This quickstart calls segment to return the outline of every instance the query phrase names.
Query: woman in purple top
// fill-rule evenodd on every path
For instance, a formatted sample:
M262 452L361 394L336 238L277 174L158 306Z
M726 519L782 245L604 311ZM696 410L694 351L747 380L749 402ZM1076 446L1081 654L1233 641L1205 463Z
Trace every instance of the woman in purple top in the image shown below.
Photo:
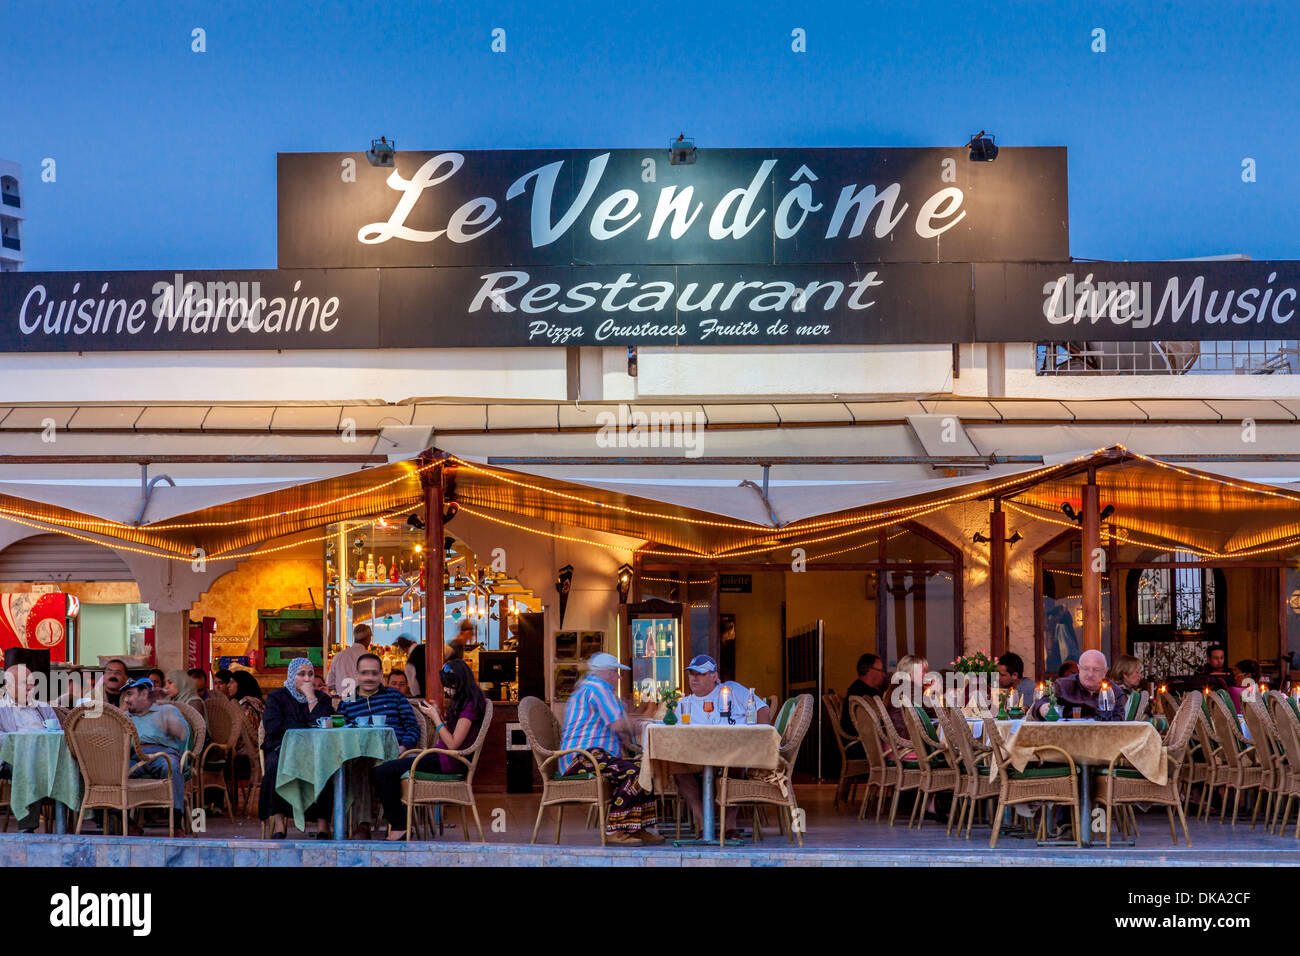
M477 738L486 710L486 700L470 668L463 660L455 659L444 664L441 675L444 690L451 695L445 718L435 703L416 699L412 703L433 721L436 739L429 740L429 747L455 752L472 746ZM374 788L382 803L385 817L390 824L387 840L405 840L407 824L405 805L402 801L402 780L414 764L418 755L411 755L377 765L371 772ZM420 761L418 773L465 775L467 769L465 764L446 753L429 754Z

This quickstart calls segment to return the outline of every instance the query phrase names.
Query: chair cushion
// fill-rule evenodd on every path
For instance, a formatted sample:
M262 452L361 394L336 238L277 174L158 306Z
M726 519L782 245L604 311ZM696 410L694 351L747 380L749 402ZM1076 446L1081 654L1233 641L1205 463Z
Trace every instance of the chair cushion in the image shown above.
M1121 779L1147 779L1139 771L1133 768L1123 767L1117 767L1114 776ZM1105 776L1109 775L1109 768L1100 768L1097 772L1100 776Z
M921 766L916 760L903 760L903 770L920 770Z
M916 706L914 708L920 723L922 727L931 740L939 743L939 736L937 730L933 721L923 708Z
M438 781L445 782L464 781L468 778L465 773L457 774L427 773L419 770L415 776L417 780L424 781Z
M775 720L773 725L777 732L783 734L796 702L796 698L788 698L783 704Z
M1012 779L1035 779L1058 778L1070 776L1070 770L1068 766L1059 765L1028 766L1022 771L1011 771L1010 775Z
M1141 697L1140 691L1136 693L1130 693L1126 706L1125 719L1129 721L1133 721L1137 719L1137 713L1140 705Z
M595 775L587 772L582 772L574 774L568 774L557 772L552 775L552 780L588 780L595 779Z

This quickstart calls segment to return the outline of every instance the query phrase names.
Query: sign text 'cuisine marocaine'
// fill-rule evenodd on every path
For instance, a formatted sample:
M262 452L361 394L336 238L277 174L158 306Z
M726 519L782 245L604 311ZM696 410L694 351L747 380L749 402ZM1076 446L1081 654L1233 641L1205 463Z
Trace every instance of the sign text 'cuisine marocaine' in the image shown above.
M280 268L467 266L521 266L1060 261L1068 258L1067 152L1061 147L1003 148L994 163L972 163L965 148L705 149L691 165L670 166L664 150L528 150L397 152L395 168L371 167L361 153L294 153L278 155L278 235Z

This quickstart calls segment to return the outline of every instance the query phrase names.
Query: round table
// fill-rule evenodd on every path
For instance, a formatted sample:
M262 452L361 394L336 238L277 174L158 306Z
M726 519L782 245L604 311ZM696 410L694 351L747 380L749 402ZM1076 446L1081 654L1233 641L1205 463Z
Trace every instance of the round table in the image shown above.
M81 778L62 731L8 732L0 746L0 761L11 767L11 788L10 805L13 815L19 819L25 816L32 805L45 798L55 800L55 832L66 833L66 810L79 808L81 795Z
M312 728L285 731L278 760L275 790L293 809L295 827L305 831L305 811L318 797L332 777L334 788L333 831L335 839L344 838L346 799L343 769L348 761L364 758L386 761L394 759L401 753L393 727L374 727Z

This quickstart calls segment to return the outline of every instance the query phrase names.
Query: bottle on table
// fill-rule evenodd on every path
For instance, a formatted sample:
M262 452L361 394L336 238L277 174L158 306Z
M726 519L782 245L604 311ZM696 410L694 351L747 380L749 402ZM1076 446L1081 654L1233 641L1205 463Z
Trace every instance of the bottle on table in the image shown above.
M750 687L745 713L745 721L746 725L755 725L757 722L757 714L756 697L754 689Z

